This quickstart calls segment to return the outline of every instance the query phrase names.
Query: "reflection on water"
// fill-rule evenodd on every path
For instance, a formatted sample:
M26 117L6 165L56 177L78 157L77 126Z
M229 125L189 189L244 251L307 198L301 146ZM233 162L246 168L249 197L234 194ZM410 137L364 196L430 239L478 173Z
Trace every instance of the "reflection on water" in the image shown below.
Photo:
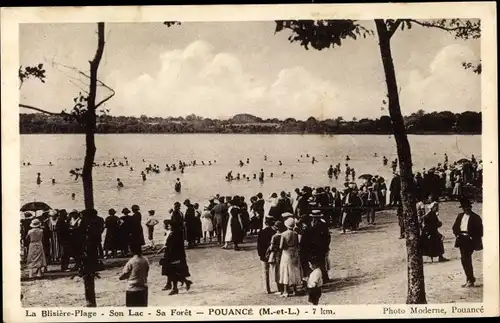
M262 191L265 197L282 190L292 191L296 187L321 185L342 186L345 177L341 175L338 181L328 179L326 172L329 165L339 163L344 167L346 154L350 156L349 166L356 168L356 174L371 173L380 174L389 180L391 176L390 164L384 167L381 162L384 154L390 161L397 157L393 136L381 135L352 135L330 136L308 135L227 135L202 134L161 135L114 134L96 136L97 153L96 162L100 163L111 160L122 161L125 155L135 170L130 172L129 167L94 167L95 205L101 216L106 215L109 208L121 209L137 203L144 210L155 209L159 217L164 217L175 201L183 201L187 198L203 207L210 195L244 195L248 201L250 196ZM84 135L21 135L21 161L31 162L32 167L21 167L21 203L37 200L46 202L54 208L80 209L84 207L81 180L75 181L69 174L70 169L83 166L84 148ZM479 159L481 155L481 136L409 136L413 157L414 169L420 170L443 161L445 151L451 162L473 154ZM266 172L266 181L262 184L256 180L224 181L225 175L232 169L234 177L238 172L251 176L262 168ZM196 160L200 166L186 167L185 173L164 171L165 164L177 164L179 160L187 161ZM142 181L140 173L149 164L160 164L161 174L149 174L146 182ZM182 192L178 194L173 190L176 177L181 179L183 186ZM43 182L40 186L36 185L36 172L41 172ZM118 191L115 178L120 178L126 186ZM250 164L240 168L238 162L250 157ZM312 165L310 159L305 158L306 154L316 157L319 162ZM201 160L208 164L208 160L217 161L213 166L201 166ZM76 200L71 200L72 192L76 193ZM268 178L271 171L275 173L274 178ZM56 185L51 184L52 177L56 179ZM264 162L264 155L268 155L268 160ZM277 165L280 159L284 166ZM51 161L55 166L48 166Z

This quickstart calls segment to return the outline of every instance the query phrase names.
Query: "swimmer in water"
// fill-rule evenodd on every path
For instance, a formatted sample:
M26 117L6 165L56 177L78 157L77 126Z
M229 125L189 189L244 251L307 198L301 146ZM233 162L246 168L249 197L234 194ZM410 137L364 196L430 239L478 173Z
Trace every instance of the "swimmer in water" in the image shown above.
M124 187L124 185L118 177L117 180L117 184L118 188L120 188Z
M274 174L272 171L270 174L271 179L272 177L273 179Z
M181 183L179 178L177 178L176 181L174 188L177 193L179 193L181 190Z
M49 162L49 166L53 166L52 162Z
M279 164L281 167L282 165L282 163L280 159Z
M54 178L52 178L52 183L53 185L57 183L56 182Z
M146 181L147 177L146 179L146 174L143 172L145 171L141 171L142 180L145 181Z
M75 200L76 194L74 193L71 194L71 199L74 200Z
M292 175L291 173L291 179L295 178L294 177L293 173Z
M40 185L42 181L41 178L41 174L39 173L37 173L37 177L36 181L37 185Z
M133 167L130 167L130 171L133 171Z

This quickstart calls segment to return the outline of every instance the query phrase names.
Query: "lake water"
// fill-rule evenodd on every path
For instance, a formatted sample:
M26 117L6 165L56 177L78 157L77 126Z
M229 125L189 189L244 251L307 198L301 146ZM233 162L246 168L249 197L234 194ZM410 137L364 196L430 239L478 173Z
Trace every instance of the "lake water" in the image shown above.
M328 178L326 172L330 164L341 163L343 172L346 154L350 156L349 166L356 168L356 177L364 173L378 174L390 180L391 176L390 161L397 157L393 135L344 135L336 136L302 135L168 134L108 134L96 136L96 162L101 164L115 158L117 164L125 155L135 171L130 171L128 167L95 167L93 172L95 205L101 216L106 216L108 208L115 208L119 213L124 206L129 207L133 204L138 204L144 212L153 208L161 219L177 200L181 202L188 198L204 207L210 195L244 195L248 201L251 196L261 191L267 198L272 192L291 191L297 187L323 185L343 187L344 175L340 176L338 181ZM21 205L34 200L47 202L52 208L82 209L84 205L81 179L76 181L69 173L72 168L82 167L85 149L84 135L21 135L21 162L31 162L31 167L21 167ZM481 159L481 136L460 135L426 136L409 136L415 172L442 162L446 151L450 162L473 155ZM256 180L225 181L225 175L232 169L234 177L238 172L251 176L263 167L267 177L262 185ZM185 168L185 173L164 171L165 164L178 164L179 159L185 161L197 160L199 166ZM147 175L147 180L143 182L139 173L149 164L160 164L161 173ZM176 178L180 178L183 185L182 193L176 194L173 189ZM250 164L240 168L238 162L250 157ZM320 161L312 166L310 159L305 158L306 153ZM121 178L125 187L117 190L116 178ZM36 185L36 175L39 171L43 181L41 185ZM213 166L201 166L202 159L208 165L208 160L217 161ZM388 166L383 166L381 158L385 155L389 160ZM76 193L76 199L71 201L71 193ZM271 171L275 173L274 178L268 178ZM56 185L51 184L52 177L56 179ZM268 155L268 160L264 162L264 155ZM284 166L277 165L280 159Z

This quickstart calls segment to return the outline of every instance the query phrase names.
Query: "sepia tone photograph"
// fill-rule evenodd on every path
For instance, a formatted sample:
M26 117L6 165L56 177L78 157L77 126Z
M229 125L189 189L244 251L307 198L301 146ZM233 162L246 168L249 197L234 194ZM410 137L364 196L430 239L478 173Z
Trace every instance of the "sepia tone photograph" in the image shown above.
M416 304L482 303L484 299L483 260L484 236L483 195L482 26L480 18L415 19L403 17L376 19L308 19L292 20L236 21L196 21L41 23L19 23L19 162L20 180L19 227L20 298L23 307L112 307L206 306Z

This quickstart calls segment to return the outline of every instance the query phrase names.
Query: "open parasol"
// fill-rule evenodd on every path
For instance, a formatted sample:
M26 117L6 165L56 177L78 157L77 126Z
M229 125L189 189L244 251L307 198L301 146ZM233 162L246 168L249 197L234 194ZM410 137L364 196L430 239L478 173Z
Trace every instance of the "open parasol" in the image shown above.
M463 158L459 160L458 159L457 164L461 164L470 163L472 162L468 160L469 159Z
M362 175L361 175L357 178L362 179L368 180L372 178L373 176L369 174L364 174Z
M29 202L21 207L20 211L23 212L34 211L32 212L42 211L46 211L51 209L51 207L45 203L43 202Z

